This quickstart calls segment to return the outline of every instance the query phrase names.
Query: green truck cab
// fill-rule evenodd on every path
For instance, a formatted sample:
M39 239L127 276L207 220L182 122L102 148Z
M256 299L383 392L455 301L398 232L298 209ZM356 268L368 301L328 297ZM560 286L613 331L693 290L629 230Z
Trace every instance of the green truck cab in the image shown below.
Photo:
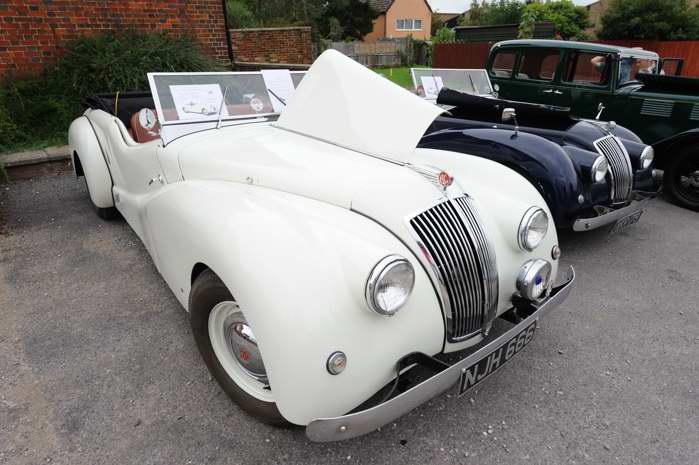
M592 43L550 40L513 40L496 43L492 48L485 66L499 98L571 108L571 114L579 117L617 122L634 132L655 150L656 168L664 170L664 184L666 192L680 205L699 211L699 79L673 76L678 71L669 67L677 64L668 60L665 64L656 53L644 50Z

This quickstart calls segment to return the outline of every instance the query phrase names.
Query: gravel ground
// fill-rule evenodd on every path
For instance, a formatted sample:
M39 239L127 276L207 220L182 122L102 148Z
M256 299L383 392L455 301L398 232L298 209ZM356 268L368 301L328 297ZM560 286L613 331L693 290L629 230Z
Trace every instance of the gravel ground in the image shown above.
M302 429L278 429L257 423L232 404L210 378L193 342L186 315L161 279L137 237L123 221L103 222L92 212L83 186L62 174L0 186L0 464L243 464L373 463L527 464L695 464L699 463L699 216L659 199L653 202L639 224L618 236L608 237L606 231L560 237L565 260L576 267L579 283L567 302L547 317L536 338L522 354L464 398L457 399L453 392L435 399L377 433L341 443L315 444L307 440Z

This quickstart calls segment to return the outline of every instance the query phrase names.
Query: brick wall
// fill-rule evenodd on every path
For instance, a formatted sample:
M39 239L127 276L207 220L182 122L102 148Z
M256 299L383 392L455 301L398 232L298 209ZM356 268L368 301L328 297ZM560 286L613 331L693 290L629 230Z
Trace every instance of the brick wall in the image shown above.
M313 60L313 51L310 27L282 27L275 28L234 29L230 30L234 58L236 65L243 63L289 64L310 64Z
M61 46L70 40L80 36L109 31L116 31L130 28L145 31L163 31L176 34L188 34L200 43L203 52L212 57L224 61L229 60L226 42L223 5L222 0L159 0L153 1L139 0L0 0L0 77L10 74L15 75L37 73L61 54Z

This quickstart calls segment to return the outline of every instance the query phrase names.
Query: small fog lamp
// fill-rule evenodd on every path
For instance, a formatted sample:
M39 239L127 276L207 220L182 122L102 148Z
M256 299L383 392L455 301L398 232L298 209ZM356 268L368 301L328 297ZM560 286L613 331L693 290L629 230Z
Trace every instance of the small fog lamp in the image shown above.
M541 299L544 295L550 284L552 268L548 261L541 259L536 259L525 262L518 275L516 283L517 288L521 296L526 299L533 301Z

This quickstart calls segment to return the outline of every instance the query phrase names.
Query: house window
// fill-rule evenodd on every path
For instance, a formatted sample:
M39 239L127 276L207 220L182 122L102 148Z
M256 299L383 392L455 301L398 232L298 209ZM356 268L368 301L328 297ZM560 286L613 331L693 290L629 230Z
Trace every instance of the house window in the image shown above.
M396 30L422 30L422 19L396 19Z

